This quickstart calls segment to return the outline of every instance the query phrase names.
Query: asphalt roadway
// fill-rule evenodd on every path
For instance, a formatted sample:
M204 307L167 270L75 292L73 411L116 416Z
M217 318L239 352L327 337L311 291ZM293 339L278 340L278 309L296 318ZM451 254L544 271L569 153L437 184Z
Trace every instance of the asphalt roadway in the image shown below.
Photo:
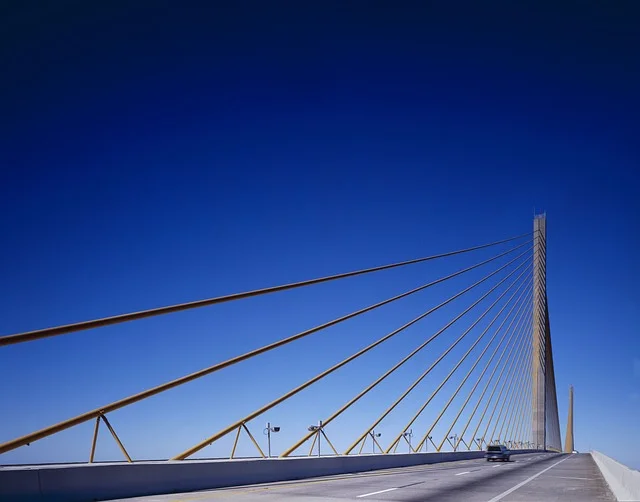
M284 501L289 502L307 502L353 500L374 500L412 502L424 501L505 502L527 501L540 502L569 501L573 502L616 501L590 454L562 454L540 453L513 455L510 462L491 462L481 459L459 461L301 480L177 494L118 499L122 502L205 502L209 501L260 502Z

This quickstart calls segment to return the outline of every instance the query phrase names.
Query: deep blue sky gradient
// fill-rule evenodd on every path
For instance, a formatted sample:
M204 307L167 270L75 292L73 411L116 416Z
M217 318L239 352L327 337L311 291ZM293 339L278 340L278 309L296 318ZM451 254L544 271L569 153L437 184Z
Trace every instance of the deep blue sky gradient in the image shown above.
M576 447L597 449L639 469L640 400L640 336L637 329L640 227L639 127L640 45L638 8L634 3L568 2L546 9L538 2L445 3L325 2L243 2L163 6L154 2L16 4L1 14L0 149L0 254L1 334L6 334L303 279L442 252L529 232L534 211L548 211L548 284L562 430L565 425L567 385L575 385ZM488 252L318 288L6 348L0 351L0 442L330 319L492 255ZM154 458L170 456L384 333L455 291L455 284L405 307L374 315L354 332L345 328L180 389L113 415L112 421L137 457ZM266 418L283 424L280 448L300 436L307 424L328 413L393 362L387 356L409 351L402 341L346 377L339 377ZM81 460L87 457L92 424L85 425L4 456L2 462ZM432 359L427 356L333 433L344 446ZM102 459L120 457L108 437L98 447ZM426 390L401 414L396 430L422 399ZM225 455L227 445L208 453Z

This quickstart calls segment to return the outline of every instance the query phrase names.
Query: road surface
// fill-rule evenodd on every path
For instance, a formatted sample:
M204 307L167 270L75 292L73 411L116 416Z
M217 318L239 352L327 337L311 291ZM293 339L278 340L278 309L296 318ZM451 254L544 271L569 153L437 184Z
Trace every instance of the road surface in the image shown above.
M468 460L310 479L186 493L119 499L123 502L191 502L225 501L242 502L309 502L353 500L362 501L441 502L521 502L525 501L538 502L583 502L615 500L595 463L589 454L539 454L513 455L510 463L496 462L487 462L483 459Z

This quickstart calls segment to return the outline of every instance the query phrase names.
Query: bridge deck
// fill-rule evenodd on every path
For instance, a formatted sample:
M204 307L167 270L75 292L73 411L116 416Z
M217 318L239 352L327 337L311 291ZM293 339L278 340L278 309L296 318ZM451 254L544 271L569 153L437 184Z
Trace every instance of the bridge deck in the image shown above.
M615 500L595 463L589 454L562 455L558 454L525 454L512 457L510 463L490 463L483 460L471 460L312 479L188 493L125 499L129 502L200 502L225 500L266 502L279 500L307 502L322 500L379 500L408 502L413 501L478 501L487 502L508 501L563 501L582 502Z

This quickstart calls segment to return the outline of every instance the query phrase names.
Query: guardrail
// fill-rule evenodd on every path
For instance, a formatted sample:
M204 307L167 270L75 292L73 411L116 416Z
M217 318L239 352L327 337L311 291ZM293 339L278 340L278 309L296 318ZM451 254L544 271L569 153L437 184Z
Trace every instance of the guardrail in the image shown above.
M632 469L601 453L596 451L591 451L591 455L604 477L611 490L618 501L640 501L640 471Z
M0 502L83 502L140 496L175 493L253 484L294 480L351 473L477 458L484 457L484 450L470 452L426 453L292 458L173 461L96 464L84 464L37 466L16 466L0 468ZM511 454L528 453L536 450L514 450Z

